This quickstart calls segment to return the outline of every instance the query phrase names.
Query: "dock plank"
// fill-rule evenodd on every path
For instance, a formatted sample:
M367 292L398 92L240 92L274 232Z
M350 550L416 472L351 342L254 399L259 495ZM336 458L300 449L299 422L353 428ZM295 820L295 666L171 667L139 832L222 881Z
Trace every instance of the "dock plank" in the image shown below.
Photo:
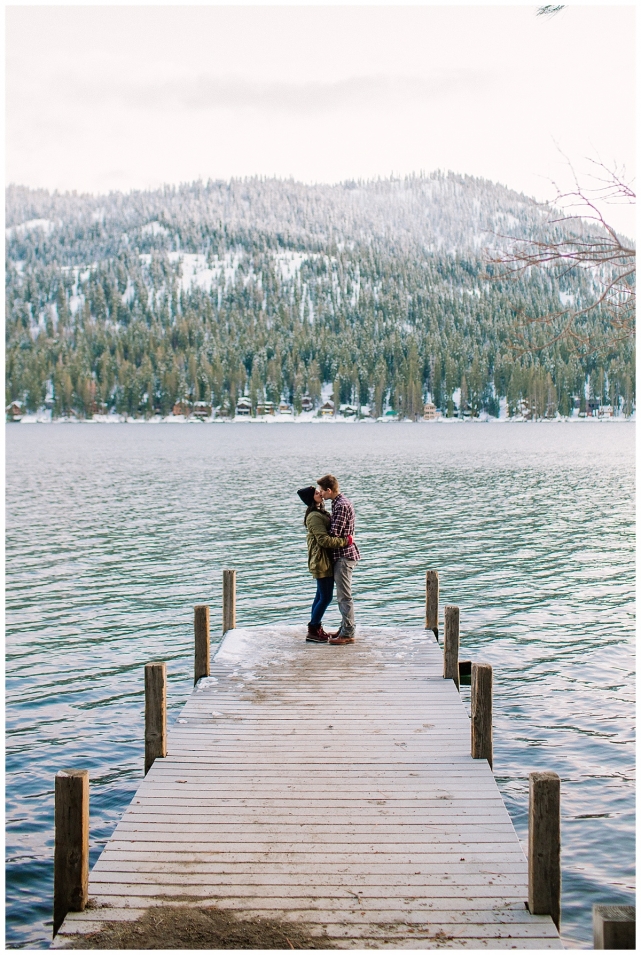
M338 648L305 644L303 628L273 626L230 631L212 663L210 677L201 679L169 732L167 758L156 760L91 872L89 890L94 908L67 916L53 946L59 947L108 920L131 921L152 905L214 905L245 918L276 918L330 939L339 948L562 948L558 933L549 916L532 916L527 909L527 862L487 761L470 758L470 723L454 683L442 679L442 650L425 631L361 628L356 644Z

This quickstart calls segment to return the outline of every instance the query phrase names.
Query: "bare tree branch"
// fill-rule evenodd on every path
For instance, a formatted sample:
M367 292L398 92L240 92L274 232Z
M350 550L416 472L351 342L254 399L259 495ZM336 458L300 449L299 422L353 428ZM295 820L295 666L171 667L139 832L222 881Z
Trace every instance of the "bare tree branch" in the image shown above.
M563 193L557 186L555 205L562 204L570 215L547 205L548 217L543 227L549 233L542 238L520 237L491 232L503 247L499 253L486 251L487 263L499 269L487 277L500 281L513 279L535 269L548 271L558 279L573 273L584 273L588 287L594 290L587 303L576 309L565 308L539 316L525 318L520 312L515 349L520 355L530 351L540 351L563 339L589 350L608 347L635 336L635 308L636 250L634 245L609 224L599 207L601 203L635 202L636 197L632 181L628 181L624 170L610 169L599 161L589 160L599 171L594 177L598 185L591 189L582 188L571 165L575 188ZM600 335L599 346L581 324L593 312L606 327L606 336ZM547 327L552 335L534 344L523 334L526 329L536 325ZM608 328L617 335L607 334Z

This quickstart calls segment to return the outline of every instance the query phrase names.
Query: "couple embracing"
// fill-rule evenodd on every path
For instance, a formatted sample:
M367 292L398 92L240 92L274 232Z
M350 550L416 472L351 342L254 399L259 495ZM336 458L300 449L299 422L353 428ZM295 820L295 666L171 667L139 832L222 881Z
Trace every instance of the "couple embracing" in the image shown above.
M355 628L354 609L351 586L352 571L361 556L354 541L355 517L353 505L340 491L338 480L331 473L317 480L317 487L309 486L298 491L298 495L307 507L304 522L307 531L308 563L310 572L317 582L317 589L308 626L307 642L341 645L354 642ZM336 584L337 600L342 619L340 630L330 634L322 628L322 618L333 597L334 584ZM331 516L325 509L324 503L328 500L332 501Z

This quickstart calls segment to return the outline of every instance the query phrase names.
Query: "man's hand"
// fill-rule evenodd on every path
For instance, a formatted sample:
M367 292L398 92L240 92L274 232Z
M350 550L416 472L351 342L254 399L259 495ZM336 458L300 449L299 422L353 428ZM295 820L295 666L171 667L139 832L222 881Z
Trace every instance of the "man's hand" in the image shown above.
M352 535L350 533L347 537L347 546L351 546L354 542L354 539Z

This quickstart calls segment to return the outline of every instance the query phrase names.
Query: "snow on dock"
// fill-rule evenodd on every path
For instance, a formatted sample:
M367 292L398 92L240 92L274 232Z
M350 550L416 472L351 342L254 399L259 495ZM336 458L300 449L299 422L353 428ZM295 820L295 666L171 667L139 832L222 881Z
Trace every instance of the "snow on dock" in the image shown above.
M280 919L346 948L563 948L551 917L532 916L527 909L527 862L487 761L470 758L470 721L453 681L443 679L442 651L427 631L361 627L355 645L332 647L305 643L302 627L267 626L229 631L211 665L211 676L200 680L169 734L167 757L155 761L91 873L89 886L90 908L67 916L53 945L62 948L75 934L98 931L102 922L137 919L149 905L213 906L233 910L239 917Z

